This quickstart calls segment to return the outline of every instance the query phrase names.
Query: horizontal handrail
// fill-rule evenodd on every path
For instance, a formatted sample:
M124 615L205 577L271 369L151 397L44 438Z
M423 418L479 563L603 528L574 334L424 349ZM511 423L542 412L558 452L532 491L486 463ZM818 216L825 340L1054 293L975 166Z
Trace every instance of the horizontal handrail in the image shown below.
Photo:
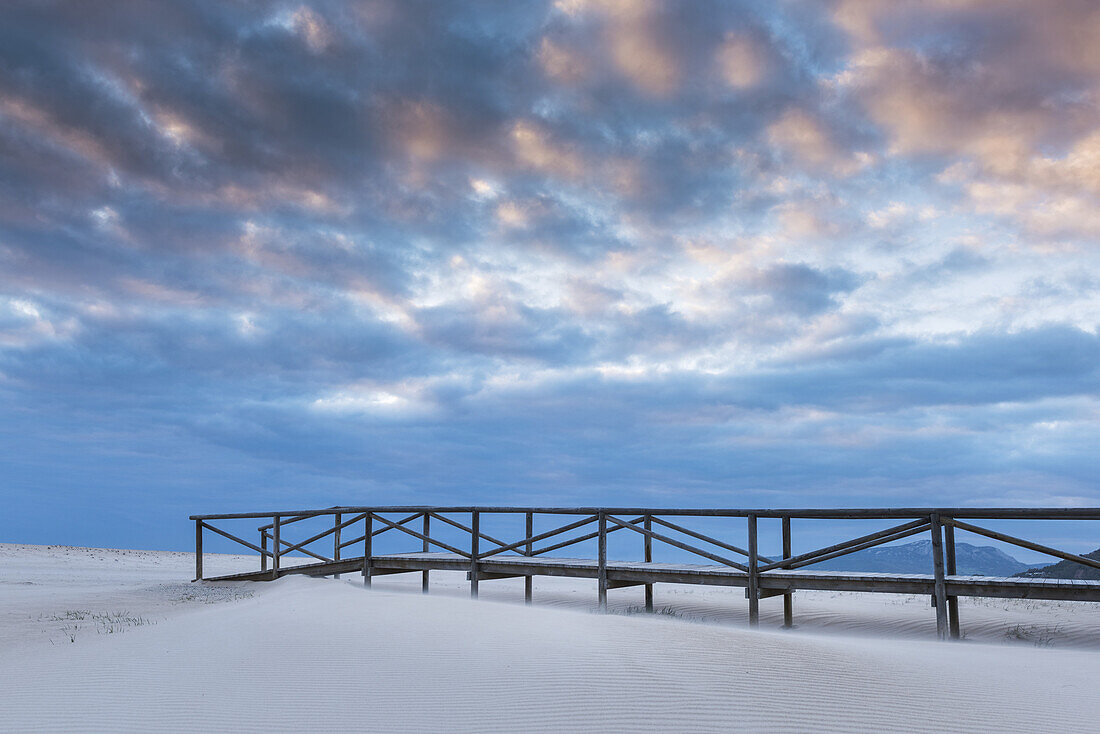
M281 525L314 516L347 513L433 512L438 513L524 513L568 515L590 515L602 512L620 515L634 515L643 514L669 516L786 518L799 519L915 519L936 513L943 517L977 519L1100 520L1100 508L836 508L802 509L653 508L635 507L528 507L486 506L341 506L322 509L191 515L190 520L247 519L271 518L277 516L290 518Z
M306 514L299 515L295 513L296 516L291 517L287 517L282 513L277 513L280 517L280 525L285 526L305 520L316 515ZM261 532L272 529L275 523L271 522L256 529ZM327 509L337 509L337 505L333 507Z

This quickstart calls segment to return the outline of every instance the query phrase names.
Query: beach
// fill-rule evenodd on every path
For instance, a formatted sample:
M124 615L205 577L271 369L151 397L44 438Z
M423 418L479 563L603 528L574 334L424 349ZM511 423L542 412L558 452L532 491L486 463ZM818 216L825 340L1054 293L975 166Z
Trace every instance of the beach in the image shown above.
M535 579L535 605L523 606L521 579L483 583L480 600L469 600L462 574L432 573L432 594L419 594L419 574L382 577L367 591L356 574L339 580L288 577L272 583L190 583L193 555L185 553L4 545L0 547L0 717L13 731L518 731L1084 731L1100 712L1092 683L1100 672L1100 615L1090 604L963 599L963 642L939 643L928 600L879 594L796 593L796 630L780 630L779 600L764 600L760 630L745 626L743 590L657 586L657 615L639 615L640 589L611 592L610 614L596 614L593 582L573 579ZM236 571L255 560L209 553L205 563L211 573Z

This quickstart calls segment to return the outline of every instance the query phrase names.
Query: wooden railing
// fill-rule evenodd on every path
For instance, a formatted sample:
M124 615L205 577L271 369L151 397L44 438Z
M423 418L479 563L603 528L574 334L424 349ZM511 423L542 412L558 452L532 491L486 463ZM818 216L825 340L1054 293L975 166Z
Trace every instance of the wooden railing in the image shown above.
M419 541L419 553L444 552L459 557L468 571L472 596L477 596L482 564L501 555L533 558L595 539L597 543L596 571L599 607L606 610L608 583L607 539L623 529L643 536L643 562L651 564L654 541L728 568L747 589L749 624L758 624L761 581L842 556L923 533L931 534L933 593L939 636L959 637L958 597L947 593L947 577L956 576L955 530L963 531L1100 570L1100 562L968 522L1008 520L1100 520L1100 508L984 508L799 509L551 508L493 507L341 506L312 510L204 515L191 516L196 528L196 581L203 578L203 533L207 530L259 553L262 578L278 578L284 557L297 552L318 562L305 567L338 573L360 570L365 584L370 585L375 561L374 539L392 531ZM796 519L839 520L904 520L900 524L792 556L791 521ZM747 547L742 547L683 525L684 518L743 518L746 522ZM514 540L499 539L480 530L484 515L520 515L524 517L525 536ZM758 524L761 519L780 519L782 556L774 559L759 554ZM270 519L258 528L259 541L257 545L214 525L214 521ZM332 525L299 541L286 540L284 530L302 521L332 515ZM533 532L535 516L581 516L542 532ZM443 539L443 527L468 539L463 547ZM791 592L784 594L784 626L792 625ZM646 608L652 610L653 583L644 583ZM525 574L525 600L531 601L531 572ZM331 552L318 550L316 544L332 536ZM363 553L347 558L343 550L361 544ZM344 529L359 528L362 533L344 541ZM428 591L429 571L423 570L422 590ZM419 531L409 527L420 520Z

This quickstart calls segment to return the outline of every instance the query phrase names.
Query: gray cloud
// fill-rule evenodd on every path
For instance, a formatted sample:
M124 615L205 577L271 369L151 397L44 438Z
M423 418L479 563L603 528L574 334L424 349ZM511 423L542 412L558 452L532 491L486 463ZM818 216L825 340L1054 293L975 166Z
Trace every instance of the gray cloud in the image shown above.
M9 3L0 10L0 436L0 456L27 530L0 524L6 538L41 539L47 513L98 496L131 501L162 520L195 501L243 506L351 501L645 501L685 504L820 504L965 500L974 486L987 498L1003 486L1063 503L1094 501L1097 373L1094 236L1097 76L1086 3L1043 4L1044 24L1027 4L795 3L488 3L378 2L357 4L151 3L122 7L68 3ZM119 538L138 521L119 516Z

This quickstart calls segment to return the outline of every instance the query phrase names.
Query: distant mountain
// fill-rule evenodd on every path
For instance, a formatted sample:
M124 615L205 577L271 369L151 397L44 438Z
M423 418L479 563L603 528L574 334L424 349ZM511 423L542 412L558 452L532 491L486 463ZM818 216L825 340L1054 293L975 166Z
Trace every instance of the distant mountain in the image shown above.
M901 545L879 546L805 567L809 570L824 570L931 574L933 570L931 539ZM978 546L956 541L956 566L958 575L1011 576L1034 568L991 546Z
M1015 574L1019 576L1038 578L1054 578L1088 580L1100 580L1100 570L1091 568L1071 561L1064 560L1055 564L1037 567ZM1087 558L1100 561L1100 549L1084 555Z

